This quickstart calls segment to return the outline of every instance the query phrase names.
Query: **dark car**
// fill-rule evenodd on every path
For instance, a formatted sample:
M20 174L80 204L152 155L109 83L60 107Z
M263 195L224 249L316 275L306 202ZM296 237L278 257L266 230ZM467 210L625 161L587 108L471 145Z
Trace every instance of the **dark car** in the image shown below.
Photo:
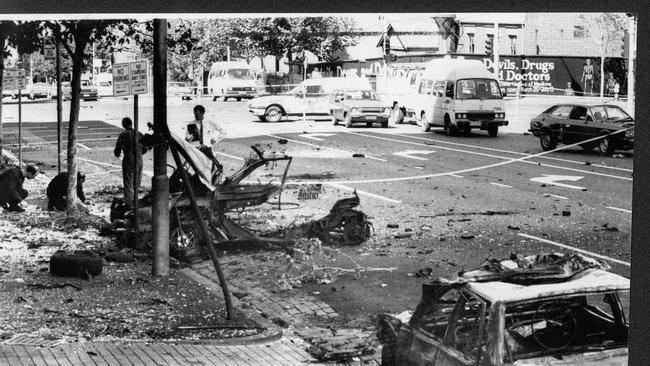
M331 115L333 124L337 125L339 121L344 121L346 127L351 127L353 123L365 123L369 127L374 123L379 123L384 128L388 127L388 120L392 111L390 105L386 102L377 97L374 91L370 90L337 90L332 94L330 102L331 104Z
M605 104L597 105L559 104L549 108L530 121L530 131L540 139L541 148L546 151L555 149L558 143L569 144L581 143L580 146L589 152L596 147L603 153L611 154L616 150L629 150L633 148L634 126L634 119L618 106Z
M389 315L380 316L378 337L382 344L382 365L405 366L441 366L560 365L624 366L628 361L628 335L629 323L626 316L629 306L629 279L610 272L607 264L576 254L552 253L526 257L518 255L505 261L489 260L479 269L463 273L455 280L437 279L423 285L421 300L407 323Z

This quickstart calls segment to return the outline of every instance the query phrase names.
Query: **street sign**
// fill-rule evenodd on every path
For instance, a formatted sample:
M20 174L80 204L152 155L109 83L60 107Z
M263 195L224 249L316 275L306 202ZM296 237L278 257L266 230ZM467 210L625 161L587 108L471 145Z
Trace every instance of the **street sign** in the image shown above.
M19 69L16 71L15 84L17 89L21 89L25 88L26 80L26 71L23 69Z
M114 64L112 69L113 77L113 92L114 96L125 96L131 94L130 81L129 67L129 63L121 63L119 64Z
M23 69L4 69L3 72L3 90L12 90L21 89L25 88L26 82L26 71Z
M56 57L55 46L54 44L50 43L46 43L44 46L44 56L45 60L50 61L54 61Z
M147 61L139 61L135 62L130 62L130 76L131 94L145 94L148 92L147 73Z

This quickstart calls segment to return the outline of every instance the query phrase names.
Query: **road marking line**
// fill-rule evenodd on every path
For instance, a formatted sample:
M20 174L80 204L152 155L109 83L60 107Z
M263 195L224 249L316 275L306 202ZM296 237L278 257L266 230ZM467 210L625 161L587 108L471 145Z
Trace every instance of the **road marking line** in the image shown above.
M512 186L499 183L494 182L490 182L490 184L497 186L503 187L506 188L512 188Z
M632 210L624 209L615 207L607 206L607 208L614 210L615 210L627 213L632 213Z
M112 167L113 168L119 168L118 172L119 171L122 171L122 167L117 165L92 160L79 157L77 157L77 160L79 160L83 161L102 166ZM143 170L143 175L147 176L148 177L153 177L153 171L147 170L148 171Z
M310 134L301 134L298 136L305 138L311 139L317 141L324 141L326 140L318 137L328 137L335 136L335 134L327 133L312 133Z
M228 154L221 152L212 152L216 155L219 155L230 158L242 161L244 161L246 160L240 157Z
M631 181L634 179L610 174L600 173L578 169L553 165L539 163L531 161L526 161L529 159L539 157L554 151L547 151L535 154L526 155L519 158L510 158L502 156L457 149L440 146L436 146L436 148L452 151L460 152L465 154L469 154L501 159L506 161L498 163L486 165L485 166L461 170L452 173L480 170L513 163L520 162L554 168L565 170L580 172L581 173ZM426 144L382 137L369 135L358 132L354 132L342 131L345 133L360 135L371 138L396 142L421 146L431 146Z
M560 199L570 199L567 197L561 196L552 194L548 194L548 196Z
M106 170L102 172L86 174L86 176L90 176L101 175L109 173L120 172L123 170L121 169L115 169L113 170Z
M447 175L458 178L462 178L464 177L453 173L447 173Z
M577 186L563 183L559 183L556 181L562 181L566 180L575 182L585 177L577 176L572 176L554 175L542 174L542 177L538 177L530 178L530 181L551 185L573 189L581 190L585 190L585 187Z
M628 266L630 266L630 263L592 252L574 247L564 244L559 243L549 240L530 235L522 233L520 233L517 235L527 238L535 240L560 247L567 249L573 250L585 254L606 260Z
M84 145L85 144L78 143L78 145L86 150L92 150L92 149Z
M406 151L394 152L393 155L400 156L407 158L409 158L419 160L428 160L428 158L413 156L411 155L418 154L431 154L435 152L436 151L430 150L404 150Z
M403 202L399 200L396 200L383 196L364 191L354 188L348 187L342 184L330 182L323 182L323 184L325 184L338 188L350 191L355 191L355 190L360 194L366 195L375 198L387 201L388 202L394 203L398 204Z
M265 136L268 136L279 139L285 139L285 140L297 143L329 150L343 152L351 155L353 154L352 152L340 149L328 147L296 140L290 139L275 135L269 134ZM384 162L387 162L387 160L366 155L365 158L371 159Z
M396 136L400 136L408 138L423 140L428 141L432 141L438 143L460 146L473 148L481 150L493 151L498 152L508 153L518 155L529 155L524 153L506 150L478 146L451 142L434 139L420 137L400 134L393 134ZM565 162L582 165L586 164L583 162L566 159L544 156L540 158L558 161ZM633 172L633 170L629 169L597 164L592 164L590 165L596 167L629 172Z

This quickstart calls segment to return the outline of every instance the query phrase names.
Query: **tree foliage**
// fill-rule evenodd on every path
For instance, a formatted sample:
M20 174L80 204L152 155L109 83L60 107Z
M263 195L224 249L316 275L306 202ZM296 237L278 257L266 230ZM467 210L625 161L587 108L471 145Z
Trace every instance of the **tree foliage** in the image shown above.
M628 19L625 13L589 13L591 14L582 15L581 18L589 37L599 48L601 55L605 57L620 57L623 43L623 39L627 25Z

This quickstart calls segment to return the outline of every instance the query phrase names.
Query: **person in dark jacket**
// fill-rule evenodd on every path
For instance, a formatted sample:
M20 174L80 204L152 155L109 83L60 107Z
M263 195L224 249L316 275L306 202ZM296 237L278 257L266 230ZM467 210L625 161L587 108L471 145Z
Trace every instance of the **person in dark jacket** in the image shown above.
M125 130L119 135L114 152L115 156L118 158L123 151L122 167L124 194L124 200L127 206L131 208L133 207L134 192L140 187L142 172L142 154L147 151L140 141L142 141L142 134L138 131L139 143L139 148L135 149L133 140L135 131L132 126L132 122L130 118L126 117L122 121L122 125ZM137 175L135 171L137 167Z
M0 174L0 205L4 210L18 212L24 212L24 210L19 204L28 196L28 192L23 188L24 178L33 179L38 173L38 168L32 165L28 165L25 170L17 167L7 169Z
M65 211L67 200L67 192L69 176L69 172L62 172L53 178L48 185L47 189L48 205L48 210L52 210ZM81 172L77 172L77 195L81 202L85 202L86 200L83 190L83 184L85 181L85 175Z

